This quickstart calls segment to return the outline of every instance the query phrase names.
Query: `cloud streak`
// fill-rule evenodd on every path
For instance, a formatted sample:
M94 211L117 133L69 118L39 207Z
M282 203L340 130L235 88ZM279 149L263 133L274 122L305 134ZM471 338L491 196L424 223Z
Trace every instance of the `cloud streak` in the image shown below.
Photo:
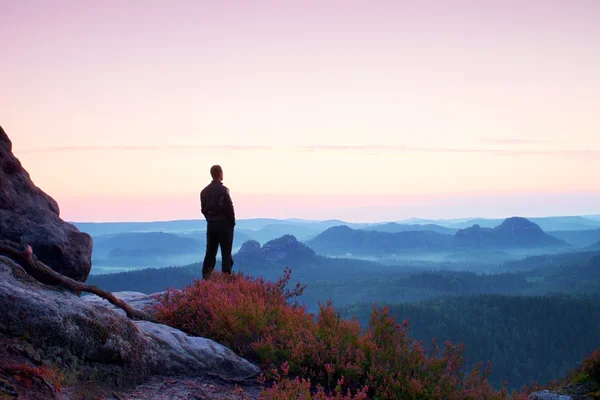
M119 145L117 146L68 146L24 149L18 152L21 154L60 153L96 151L104 151L108 152L121 151L151 152L162 151L225 151L248 152L281 151L316 152L358 153L382 155L425 154L431 153L446 154L468 154L502 156L556 156L582 158L593 158L600 157L600 149L590 149L558 150L554 149L542 150L493 149L479 148L422 147L415 147L396 145L314 145L288 146L244 145L220 145L216 146L198 145Z
M481 140L486 143L501 145L530 145L549 144L553 142L549 140L532 140L517 138L485 138Z

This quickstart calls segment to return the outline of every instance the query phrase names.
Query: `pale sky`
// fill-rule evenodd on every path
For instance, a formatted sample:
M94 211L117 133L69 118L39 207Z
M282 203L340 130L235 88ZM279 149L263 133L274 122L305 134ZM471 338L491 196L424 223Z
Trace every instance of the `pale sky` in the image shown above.
M397 220L414 216L431 218L600 214L600 0L550 1L469 1L465 0L413 1L61 1L0 0L0 89L0 123L14 143L14 150L36 183L60 203L64 219L79 221L157 220L200 217L197 192L210 181L208 170L213 163L221 164L239 217L339 218L356 221Z

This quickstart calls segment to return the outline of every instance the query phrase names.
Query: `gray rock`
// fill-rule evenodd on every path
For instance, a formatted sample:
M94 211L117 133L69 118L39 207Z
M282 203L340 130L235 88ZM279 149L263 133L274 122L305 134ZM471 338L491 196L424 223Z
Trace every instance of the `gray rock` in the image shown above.
M247 361L239 357L231 350L209 339L190 336L179 330L168 326L144 321L135 321L136 325L140 330L153 344L158 346L157 352L164 355L161 366L168 371L187 371L187 375L208 372L236 380L244 380L258 375L259 369Z
M30 346L29 352L37 359L69 369L71 373L76 375L75 381L94 380L119 385L129 385L141 382L152 375L193 376L208 374L219 376L225 379L241 380L256 376L259 372L258 368L212 340L190 336L176 329L163 325L142 321L132 321L113 309L100 305L97 300L80 298L75 294L38 283L26 274L21 267L5 257L0 256L0 336L13 337L25 337ZM126 297L138 297L137 307L141 307L149 301L148 297L129 293Z
M528 400L572 400L574 399L570 396L566 395L562 395L551 392L547 390L543 390L545 391L535 392L533 393L528 396Z
M257 368L245 360L239 358L229 349L209 339L191 336L169 326L143 321L134 321L134 323L146 337L153 341L169 354L169 359L164 361L171 365L168 369L194 370L201 366L201 370L211 371L227 370L230 377L237 379L244 379L259 372ZM147 311L158 303L154 296L138 292L123 291L112 293L118 298L128 303L132 308L142 311ZM85 302L114 311L125 316L124 311L114 306L107 301L95 295L88 295L81 298Z
M25 245L30 244L39 259L54 270L64 275L80 281L86 281L91 268L92 238L61 219L58 205L55 200L35 186L17 158L12 154L12 144L4 130L0 126L0 189L0 239L4 239Z
M133 308L140 311L147 311L159 302L153 296L163 293L161 292L150 295L139 292L129 291L113 292L112 294L116 297L126 302ZM90 294L82 297L83 300L95 305L108 308L116 311L125 316L125 312L121 309L116 307L104 299L96 295Z

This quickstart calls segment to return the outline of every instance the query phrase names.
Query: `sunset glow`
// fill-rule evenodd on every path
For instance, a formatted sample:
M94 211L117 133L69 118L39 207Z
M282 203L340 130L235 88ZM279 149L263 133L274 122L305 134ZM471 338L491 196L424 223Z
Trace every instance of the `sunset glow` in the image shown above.
M198 191L210 181L208 170L212 164L221 163L239 217L330 218L363 221L480 216L600 214L600 2L589 0L567 2L395 1L300 1L296 2L198 1L27 1L1 2L0 49L3 55L0 78L0 123L13 142L14 150L36 184L58 200L65 219L84 221L146 220L199 218Z

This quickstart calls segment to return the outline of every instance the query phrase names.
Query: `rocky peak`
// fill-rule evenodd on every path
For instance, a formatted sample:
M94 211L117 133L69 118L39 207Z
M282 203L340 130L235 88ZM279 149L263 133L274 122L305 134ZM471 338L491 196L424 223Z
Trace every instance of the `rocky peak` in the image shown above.
M288 234L276 239L274 239L268 242L263 246L263 250L269 250L286 249L291 250L305 246L295 238L297 237Z
M358 234L360 234L360 231L355 230L346 225L340 225L338 226L330 227L320 234L310 242L324 239L327 240L333 240L339 242L344 242Z
M477 240L481 239L482 233L487 228L483 228L478 224L476 224L468 228L462 229L456 232L455 237L459 239L477 239Z
M0 126L0 195L0 223L1 239L7 240L24 245L30 245L40 260L59 273L80 281L86 280L91 268L92 239L89 235L82 233L72 225L67 223L60 218L60 211L57 202L32 183L29 175L12 152L12 142Z
M239 251L238 254L248 255L252 254L256 254L260 253L261 247L260 243L257 241L253 240L249 240L249 241L244 242Z
M0 127L0 147L5 148L9 151L12 151L12 144L10 140L5 132L1 126Z
M519 217L513 217L505 220L495 228L483 228L478 225L473 225L472 227L460 230L455 235L455 243L459 246L508 247L554 246L564 246L566 243L545 233L538 225L525 218Z
M523 231L527 231L530 233L543 234L543 230L536 224L525 218L521 217L513 217L505 219L499 226L493 229L499 230L512 231L518 230Z
M316 256L315 252L299 241L292 235L286 235L268 242L262 248L259 243L253 240L245 242L242 246L236 257L241 257L246 261L251 259L257 261L268 263L279 263L294 260L311 258Z
M350 232L354 231L353 229L346 225L338 225L340 226L336 226L332 227L325 231L326 232L339 233L346 232Z
M286 235L282 237L268 242L262 247L261 252L267 261L278 262L286 259L291 256L295 257L299 256L306 257L311 257L315 255L315 252L300 242L292 235Z

